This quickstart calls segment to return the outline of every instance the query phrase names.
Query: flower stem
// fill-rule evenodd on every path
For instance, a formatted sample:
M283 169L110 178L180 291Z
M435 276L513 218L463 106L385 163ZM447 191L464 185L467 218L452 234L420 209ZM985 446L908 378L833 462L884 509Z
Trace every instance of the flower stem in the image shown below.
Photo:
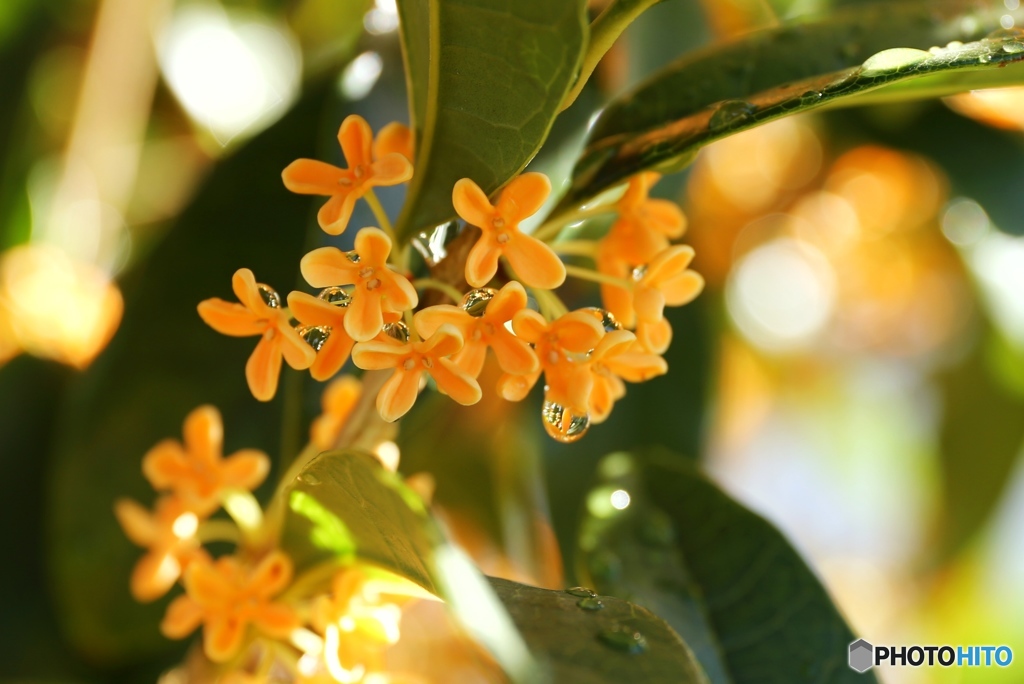
M594 258L597 251L597 242L590 240L569 240L571 241L556 242L549 245L557 254L561 254L573 256L582 256Z
M616 206L600 205L592 208L581 208L571 212L553 217L540 226L532 233L533 237L542 241L549 242L558 236L565 227L599 215L611 213L616 211Z
M565 266L567 275L580 279L589 281L617 286L626 289L631 289L633 285L631 281L613 276L607 275L590 269L569 265Z
M560 298L552 291L531 288L531 292L536 300L543 316L548 320L555 320L568 312L567 308Z
M462 300L463 294L451 285L432 278L421 278L412 281L412 285L418 289L433 289L442 292L457 304Z
M398 243L393 227L377 196L371 188L366 191L364 198L369 206L380 226L381 230L383 230L391 240L393 244L397 247ZM397 253L394 250L392 254Z
M263 521L263 512L258 502L251 492L240 489L229 489L222 496L222 506L237 525L241 532L242 538L247 544L257 545L262 541L261 536Z
M220 542L227 542L237 544L241 541L241 535L238 527L230 521L224 520L208 520L201 523L198 528L196 533L196 537L201 543Z

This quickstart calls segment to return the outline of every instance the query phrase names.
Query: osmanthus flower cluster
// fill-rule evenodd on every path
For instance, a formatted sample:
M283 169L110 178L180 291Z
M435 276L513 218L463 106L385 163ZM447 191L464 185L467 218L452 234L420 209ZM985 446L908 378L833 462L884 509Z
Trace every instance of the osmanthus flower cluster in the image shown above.
M552 191L545 175L528 171L511 180L492 201L473 179L463 178L453 186L452 206L468 230L479 233L461 269L465 282L445 282L409 274L409 245L399 244L373 188L404 183L413 178L412 134L402 124L390 124L374 139L369 125L357 115L344 120L337 135L347 168L302 158L283 171L285 187L295 192L329 197L318 213L319 225L332 236L345 232L358 199L367 201L380 226L359 229L351 252L323 246L302 257L300 268L303 278L318 293L291 292L285 301L244 267L233 276L236 303L213 298L199 304L199 314L212 327L226 335L261 337L245 368L253 396L264 401L274 397L282 360L323 382L336 375L349 359L364 371L391 371L375 400L381 417L395 422L410 410L427 381L460 404L473 404L483 396L478 382L490 350L503 373L496 389L508 401L522 401L543 375L545 391L542 419L549 434L564 442L580 438L590 425L605 420L629 382L640 382L668 372L663 357L673 334L664 316L665 307L684 305L700 293L704 280L688 267L694 255L692 248L670 243L685 231L685 219L677 204L648 196L659 175L647 172L632 178L620 200L551 220L532 233L522 225L541 210ZM569 276L600 283L603 305L569 311L555 292ZM607 234L598 240L558 240L567 224L601 213L618 215ZM420 307L421 294L429 288L445 295L452 303ZM565 263L562 257L592 259L593 269Z
M118 500L114 510L128 538L146 550L133 571L129 587L139 602L158 600L179 583L185 591L171 601L159 628L168 638L183 639L201 629L201 649L215 670L210 679L224 684L248 682L264 684L270 681L397 684L419 680L414 675L389 672L385 651L399 641L402 610L409 600L435 598L412 583L376 567L353 561L329 561L298 575L291 558L279 547L280 525L262 511L251 492L268 475L269 459L264 453L247 449L222 458L222 423L217 409L202 405L185 418L183 443L169 439L157 444L143 457L142 472L160 495L152 512L132 500ZM310 454L320 453L322 443L335 441L360 392L359 382L347 376L332 384L323 414L312 428ZM204 545L213 542L234 545L234 552L214 558ZM222 506L228 517L217 515Z

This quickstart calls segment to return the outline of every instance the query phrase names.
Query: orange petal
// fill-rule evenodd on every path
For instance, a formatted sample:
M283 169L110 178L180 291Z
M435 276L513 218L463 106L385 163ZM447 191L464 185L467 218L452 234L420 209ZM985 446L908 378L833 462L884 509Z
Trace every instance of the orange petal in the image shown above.
M373 157L378 160L388 154L399 153L406 157L410 162L414 161L413 151L414 139L411 129L400 122L391 122L379 130L372 146Z
M283 182L287 189L298 194L329 195L336 193L339 187L338 181L346 175L342 169L326 163L309 159L299 159L288 165L282 173Z
M512 320L513 329L516 335L526 341L534 344L538 343L547 331L548 326L547 322L542 315L535 311L528 309L525 309L515 314Z
M383 156L372 164L372 175L369 180L371 185L380 186L390 186L406 182L413 177L413 167L409 160L402 153L391 153Z
M679 206L675 203L668 200L658 199L647 200L644 206L644 222L647 228L670 238L679 238L684 234L686 227L686 218Z
M347 361L355 343L342 326L333 328L327 340L316 355L316 359L310 368L311 375L315 380L322 381L328 380L338 373Z
M513 179L502 191L497 203L497 210L508 220L516 223L536 213L543 205L551 191L551 183L547 176L541 173L533 172L527 172Z
M346 229L352 215L356 201L365 193L365 189L362 185L343 190L339 189L320 209L317 215L318 223L325 232L331 235L339 235Z
M156 521L147 509L133 500L123 498L116 501L114 509L115 515L125 534L132 542L139 546L147 547L154 543L160 534Z
M140 602L149 602L164 596L174 585L180 576L181 572L181 565L175 557L166 551L154 551L140 558L133 569L130 580L130 589L133 597Z
M241 619L235 616L216 616L206 621L203 632L203 649L207 657L216 664L226 662L236 655L243 642L245 624Z
M542 289L555 289L564 283L566 276L566 270L561 260L551 248L540 240L521 233L511 233L511 238L504 246L503 252L516 275L525 285Z
M427 370L435 381L439 389L458 403L464 405L471 405L477 403L482 397L481 389L477 381L464 371L460 369L450 360L443 358L435 359L433 366Z
M414 327L421 337L428 338L442 325L450 325L456 328L465 338L469 327L475 319L460 307L449 305L435 305L423 309L414 315Z
M677 245L669 248L660 253L649 265L642 281L646 285L657 287L662 282L678 275L687 269L695 254L693 248L687 245Z
M519 401L524 400L536 383L540 376L540 371L526 375L518 375L506 374L502 375L498 382L497 387L498 394L508 401Z
M440 358L450 356L463 348L464 340L458 329L453 326L445 324L441 326L425 341L417 345L417 351L424 355L434 358Z
M189 466L187 456L180 443L172 439L165 439L150 449L144 456L142 462L142 470L145 477L156 490L172 489L183 480L191 477L193 471Z
M267 455L257 450L248 449L238 451L224 460L221 469L222 486L247 490L253 490L263 482L269 472L270 462Z
M377 268L386 268L387 259L392 249L392 241L382 230L372 227L360 229L355 239L354 247L360 258L359 268L370 266Z
M290 292L287 298L288 307L293 316L305 325L336 327L341 326L346 309L342 307L338 307L317 297L301 292Z
M637 327L636 332L638 341L643 349L656 354L661 354L665 352L670 345L672 337L672 332L671 327L667 320L661 319L655 322L640 322Z
M661 290L664 294L666 305L671 306L682 306L694 300L703 290L705 282L700 274L690 270L687 270L677 276L664 280L661 284Z
M250 269L243 268L238 270L233 274L232 281L232 288L236 296L241 303L252 312L258 315L262 315L267 307L260 293L254 274Z
M487 319L498 324L510 321L517 312L527 307L528 299L524 287L517 281L511 281L502 287L488 304L485 312Z
M216 461L221 457L223 440L223 425L219 411L214 406L208 405L198 407L188 414L184 423L183 431L184 443L190 455L201 457L208 462Z
M394 310L404 311L415 307L418 303L418 295L415 288L407 278L388 269L378 274L382 283L381 288L387 307Z
M604 328L591 313L580 311L566 313L551 324L552 330L556 332L559 344L565 349L574 353L584 353L595 348L605 334Z
M280 551L275 550L267 554L260 562L253 571L250 580L250 585L255 593L262 598L269 598L281 592L291 582L293 569L291 561L287 555Z
M245 371L248 384L253 396L261 401L270 401L276 393L282 358L281 346L278 341L265 335L259 342L247 362Z
M650 187L660 179L660 175L653 172L648 172L635 175L630 180L625 193L617 203L617 207L623 212L627 212L638 207L647 200Z
M624 330L617 330L608 333L604 336L595 348L590 357L592 361L603 361L610 358L614 358L628 351L634 344L636 340L636 336L631 332Z
M338 285L353 284L356 279L356 265L349 261L343 252L335 247L322 247L308 253L300 260L300 271L307 282L314 287L326 287Z
M665 296L660 290L649 287L638 287L634 294L634 305L636 312L637 320L650 323L660 320L663 316L665 304Z
M471 340L466 342L461 350L456 354L451 357L456 366L472 378L478 378L483 369L486 358L487 345L480 341Z
M355 345L352 352L353 362L360 368L367 370L379 370L396 367L410 354L410 346L393 341L367 341Z
M353 296L344 319L344 329L353 340L360 342L372 340L381 331L384 324L382 311L381 296L381 288L374 290L361 289L356 291Z
M338 140L350 170L360 165L369 165L372 161L372 146L373 140L372 131L365 119L357 115L349 115L341 124L338 134Z
M635 383L642 382L667 373L668 369L667 362L657 354L632 351L614 357L605 361L605 365L611 372L627 381Z
M252 619L259 629L270 636L285 640L292 631L299 627L301 623L294 609L282 603L270 603L256 607Z
M288 365L295 369L300 370L309 368L316 359L316 352L287 322L282 320L277 327L277 338L283 356Z
M200 605L208 607L221 606L235 598L237 593L236 588L225 574L225 565L220 558L215 565L205 561L197 561L190 564L184 576L183 582L188 596Z
M608 284L602 284L601 288L602 302L605 309L612 313L621 324L628 328L635 327L636 315L633 305L633 294L631 290Z
M377 397L376 404L379 413L386 422L394 422L406 414L413 407L419 392L419 387L422 370L407 371L398 368L382 387Z
M498 260L502 253L493 238L484 233L476 242L468 255L465 270L465 278L470 285L477 288L485 286L497 273Z
M490 344L502 369L507 373L515 375L522 375L536 372L540 366L536 354L528 344L510 333L506 330L502 329L490 338Z
M198 313L204 322L219 333L231 336L242 337L261 334L265 328L265 324L259 320L258 316L241 304L229 302L218 298L212 298L202 301L198 306Z
M608 378L600 377L596 377L589 397L588 412L592 424L599 424L605 421L610 414L612 410L616 397L614 396L613 385Z
M181 639L189 635L201 624L204 612L201 606L188 596L179 596L170 603L160 626L161 632L170 639Z
M483 228L490 228L490 219L495 215L495 209L491 204L487 196L475 182L468 178L464 178L456 182L453 191L453 205L458 215L468 223Z

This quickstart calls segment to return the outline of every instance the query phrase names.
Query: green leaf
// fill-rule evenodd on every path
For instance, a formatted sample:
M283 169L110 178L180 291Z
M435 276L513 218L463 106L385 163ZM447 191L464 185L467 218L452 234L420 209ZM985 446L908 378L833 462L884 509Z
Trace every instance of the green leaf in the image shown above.
M664 450L654 450L635 456L624 453L609 455L600 465L601 478L588 497L577 562L579 576L600 591L632 600L657 612L679 633L693 651L712 684L776 683L781 684L860 682L875 680L869 675L859 675L847 667L847 647L855 639L815 575L780 533L765 520L736 503L698 471L697 467Z
M708 681L688 648L674 631L660 618L643 608L617 598L603 597L588 600L590 606L601 605L600 609L588 610L578 604L585 598L565 592L536 588L497 578L488 579L535 654L547 664L553 681L586 684L633 682L671 682L675 684L702 684ZM642 652L630 653L623 644L636 643L630 636L640 633L645 646Z
M1024 83L1024 37L1020 30L1000 31L1000 19L1008 14L1021 24L1024 10L1008 11L1002 2L989 0L982 2L950 1L942 2L887 2L846 10L816 23L796 23L760 32L680 58L629 95L608 106L596 123L563 206L577 205L646 168L672 172L688 164L700 148L716 140L777 118L829 106L844 106L945 95L972 89ZM968 43L932 50L936 46L946 46L953 40Z
M468 176L491 194L526 166L545 139L559 107L577 73L586 38L585 3L580 0L464 0L449 2L438 0L399 0L406 70L416 142L415 173L397 229L400 237L408 237L454 218L451 195L455 181Z
M357 547L356 543L349 529L337 516L327 509L313 497L301 491L292 491L289 501L289 505L291 510L309 521L313 526L308 536L312 543L317 547L329 552L334 556L346 561L354 557Z
M165 601L140 606L129 595L127 578L142 552L126 539L113 516L114 499L127 495L147 505L156 497L141 475L141 457L162 438L181 437L182 422L189 411L206 402L218 406L225 420L226 453L248 446L274 452L279 441L280 401L263 404L253 399L245 383L244 366L256 340L223 337L207 327L195 312L198 301L215 295L231 299L230 278L242 266L252 267L258 279L285 292L294 281L311 217L308 203L281 187L280 170L296 157L315 156L316 140L330 139L320 126L329 83L312 90L294 110L213 170L201 191L160 244L122 283L126 299L125 319L110 346L86 372L71 382L58 422L49 496L49 548L57 611L71 642L93 662L119 664L179 646L157 632Z

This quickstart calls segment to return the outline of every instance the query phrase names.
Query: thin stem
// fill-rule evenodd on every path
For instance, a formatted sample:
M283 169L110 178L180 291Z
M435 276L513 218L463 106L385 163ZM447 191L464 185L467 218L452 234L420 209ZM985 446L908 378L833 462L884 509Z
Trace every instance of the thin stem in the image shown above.
M451 285L432 278L421 278L412 281L412 285L418 289L433 289L442 292L457 304L462 300L463 294Z
M555 242L550 245L553 250L558 254L589 257L593 259L596 255L598 243L592 240L569 240L571 241Z
M231 521L225 520L207 520L200 524L196 532L196 538L200 543L219 542L226 542L239 544L241 540L241 534L237 525Z
M399 245L391 223L379 200L372 189L368 189L365 194L364 198L369 206L380 226L379 226L387 235L391 240L394 245Z
M240 489L228 489L222 496L222 505L225 510L238 526L244 542L249 545L258 547L262 540L263 512L258 502L251 492Z
M280 451L278 455L280 470L284 470L298 454L302 443L303 419L302 421L304 373L287 367L284 371L282 417Z
M552 291L531 288L531 292L538 303L542 314L548 321L556 319L567 313L568 309L559 297Z
M625 279L607 275L593 270L570 265L565 266L567 275L580 279L589 281L617 286L626 289L631 289L634 284L630 281Z
M555 216L547 221L532 233L533 237L542 241L549 242L558 236L565 227L599 215L615 212L617 208L613 205L600 205L586 209L578 209L568 213Z
M410 342L419 342L420 338L415 328L414 322L413 311L410 309L403 312L404 321L408 329L410 337Z

